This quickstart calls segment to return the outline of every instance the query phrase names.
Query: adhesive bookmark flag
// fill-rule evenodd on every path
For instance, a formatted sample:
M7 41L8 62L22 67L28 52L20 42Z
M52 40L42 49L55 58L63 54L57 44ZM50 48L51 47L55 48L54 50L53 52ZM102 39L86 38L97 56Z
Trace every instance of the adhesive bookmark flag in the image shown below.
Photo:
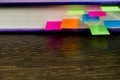
M104 24L107 28L112 28L119 27L120 29L120 20L106 20L105 19Z
M91 17L87 14L84 14L82 17L82 22L89 22L96 21L100 21L100 18L98 17Z
M76 14L76 15L83 14L85 13L84 6L80 5L69 5L68 8L67 15L71 15Z
M79 19L63 19L62 23L60 27L63 29L78 29Z
M90 26L91 25L95 25L93 26L98 25L104 25L104 23L101 19L100 21L95 22L97 21L89 22L85 23Z
M101 6L102 11L120 11L120 10L119 6Z
M79 29L89 29L89 25L85 23L84 23L81 21L79 21Z
M85 8L85 6L83 5L69 5L68 8L68 10L84 10Z
M88 13L90 17L96 17L107 16L106 12L102 11L91 11Z
M82 19L82 15L66 15L62 18L65 19L80 19L81 20Z
M102 11L101 8L101 6L99 5L87 5L85 10L88 12L91 11Z
M94 25L96 26L92 25L88 27L90 27L90 32L91 30L92 35L110 35L109 31L107 29L104 25Z
M68 10L67 13L67 15L71 15L75 14L78 15L85 14L85 11L83 10Z
M105 17L101 17L101 19L102 21L107 20L120 20L120 12L118 11L113 11L111 12L107 12L107 16Z
M48 21L46 25L45 30L61 30L60 25L61 25L61 21Z

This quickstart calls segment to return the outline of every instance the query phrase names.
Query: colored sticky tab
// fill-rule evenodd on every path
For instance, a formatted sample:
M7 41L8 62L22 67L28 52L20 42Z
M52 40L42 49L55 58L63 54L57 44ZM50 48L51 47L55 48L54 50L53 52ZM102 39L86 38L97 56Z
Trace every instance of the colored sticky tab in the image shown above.
M105 17L101 17L101 19L102 21L107 20L120 20L120 12L118 11L114 11L112 12L107 12L107 16Z
M103 21L101 20L99 21L95 22L97 21L89 22L85 23L90 26L91 25L95 25L93 26L98 25L104 25Z
M89 27L89 25L85 23L84 23L81 21L79 21L79 29L88 29Z
M102 11L91 11L93 12L89 12L89 16L92 17L97 17L102 16L106 16L106 12Z
M99 5L88 5L87 4L86 9L87 12L92 11L102 11L101 8L101 6Z
M66 15L62 18L65 19L80 19L81 20L82 19L82 15Z
M46 25L45 30L61 30L60 25L61 25L61 21L48 21Z
M83 10L68 10L67 13L67 15L71 15L76 14L77 15L84 14L86 12Z
M104 25L94 25L96 26L92 25L90 26L90 30L93 36L94 35L110 35L109 31L107 29Z
M78 29L78 24L79 26L78 22L79 24L79 19L63 19L61 26L61 28L66 29Z
M67 15L71 15L76 14L76 15L83 14L85 13L84 8L84 6L80 5L69 5L68 8Z
M101 6L102 11L120 11L120 10L119 6Z
M107 28L112 28L119 27L120 29L120 20L106 20L105 19L104 24Z
M85 6L83 5L69 5L68 8L68 10L84 10L85 8Z
M91 17L87 14L84 14L82 17L82 22L87 22L96 21L100 21L100 18L98 17Z

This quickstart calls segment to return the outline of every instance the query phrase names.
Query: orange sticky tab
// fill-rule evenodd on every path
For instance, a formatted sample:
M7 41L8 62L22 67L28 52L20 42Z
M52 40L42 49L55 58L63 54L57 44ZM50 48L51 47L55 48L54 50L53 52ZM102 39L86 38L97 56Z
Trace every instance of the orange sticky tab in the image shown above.
M78 27L79 19L63 19L61 26L62 29L78 29Z

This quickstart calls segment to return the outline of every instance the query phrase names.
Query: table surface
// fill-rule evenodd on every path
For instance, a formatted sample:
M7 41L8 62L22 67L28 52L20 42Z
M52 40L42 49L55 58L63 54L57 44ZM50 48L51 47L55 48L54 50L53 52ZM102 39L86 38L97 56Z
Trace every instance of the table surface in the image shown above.
M119 80L120 78L120 49L120 36L116 34L114 34L110 36L94 36L79 34L65 34L67 35L59 34L0 34L0 79L3 80Z

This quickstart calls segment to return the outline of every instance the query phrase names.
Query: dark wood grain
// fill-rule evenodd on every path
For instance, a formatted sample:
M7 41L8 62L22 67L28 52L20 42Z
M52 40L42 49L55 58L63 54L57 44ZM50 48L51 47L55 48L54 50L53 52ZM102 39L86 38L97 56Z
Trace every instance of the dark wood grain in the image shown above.
M78 35L34 35L30 34L22 35L24 34L14 35L7 35L1 34L0 37L0 80L119 80L120 78L120 36L118 35L104 36L98 36Z

